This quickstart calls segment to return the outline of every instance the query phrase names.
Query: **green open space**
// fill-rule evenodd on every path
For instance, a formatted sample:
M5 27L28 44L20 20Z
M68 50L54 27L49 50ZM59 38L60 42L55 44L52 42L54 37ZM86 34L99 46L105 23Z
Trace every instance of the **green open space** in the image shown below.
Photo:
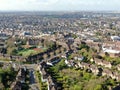
M18 55L27 56L35 54L39 53L38 52L34 50L30 49L26 49L18 51Z
M48 48L26 48L28 49L24 48L22 50L18 50L16 51L17 55L26 56L24 57L37 54L41 52L43 52Z

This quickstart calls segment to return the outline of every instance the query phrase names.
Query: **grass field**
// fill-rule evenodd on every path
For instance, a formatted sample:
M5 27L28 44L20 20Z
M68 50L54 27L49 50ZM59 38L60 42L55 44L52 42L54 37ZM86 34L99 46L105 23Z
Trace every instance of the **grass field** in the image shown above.
M24 57L31 55L37 54L38 53L43 52L47 50L48 49L44 47L38 48L34 47L36 48L25 48L21 50L19 50L17 51L17 55L26 56Z
M18 55L27 56L37 54L38 52L34 50L30 49L25 49L20 51L19 50Z

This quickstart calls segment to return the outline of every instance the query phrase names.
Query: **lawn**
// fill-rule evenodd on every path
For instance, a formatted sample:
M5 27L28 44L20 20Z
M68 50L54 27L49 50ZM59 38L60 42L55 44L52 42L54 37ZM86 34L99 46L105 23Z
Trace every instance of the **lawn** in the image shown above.
M20 51L19 50L18 55L27 56L37 54L38 52L34 50L30 49L25 49Z
M41 47L42 48L38 48L36 47L32 46L28 48L24 48L24 46L21 50L17 50L17 55L25 56L25 57L30 55L39 54L37 53L43 52L47 50L47 48Z

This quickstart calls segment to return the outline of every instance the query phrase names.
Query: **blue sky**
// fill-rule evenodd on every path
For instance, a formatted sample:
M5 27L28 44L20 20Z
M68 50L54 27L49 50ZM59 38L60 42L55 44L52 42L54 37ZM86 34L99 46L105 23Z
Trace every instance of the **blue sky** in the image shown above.
M95 11L120 11L120 0L0 0L0 11L11 11L9 10L16 11L79 11L83 10L88 11L86 10Z

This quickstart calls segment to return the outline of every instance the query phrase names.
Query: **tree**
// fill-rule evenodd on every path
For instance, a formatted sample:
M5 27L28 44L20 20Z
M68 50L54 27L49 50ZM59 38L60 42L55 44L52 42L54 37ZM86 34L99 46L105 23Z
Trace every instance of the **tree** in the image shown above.
M58 65L58 70L61 70L66 67L66 63L65 65L64 60L62 60L58 63L57 67Z
M74 89L72 90L82 90L83 88L83 86L81 85L74 85Z
M105 56L110 56L109 53L105 52Z
M26 45L27 39L23 39L21 42L22 45Z
M93 89L96 90L103 90L103 89L102 85L95 85L97 86Z
M17 50L15 49L13 50L12 51L12 55L16 55L17 54Z
M91 78L91 74L89 73L84 72L83 74L83 78L86 80L89 80Z

